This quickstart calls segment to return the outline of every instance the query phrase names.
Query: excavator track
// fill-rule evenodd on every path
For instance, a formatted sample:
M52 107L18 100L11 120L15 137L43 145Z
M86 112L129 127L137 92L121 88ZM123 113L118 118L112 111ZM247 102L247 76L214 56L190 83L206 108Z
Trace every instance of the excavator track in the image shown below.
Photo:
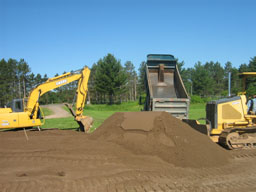
M225 129L221 134L219 138L219 144L226 148L231 149L247 149L256 148L256 127L249 127L247 128L235 128Z

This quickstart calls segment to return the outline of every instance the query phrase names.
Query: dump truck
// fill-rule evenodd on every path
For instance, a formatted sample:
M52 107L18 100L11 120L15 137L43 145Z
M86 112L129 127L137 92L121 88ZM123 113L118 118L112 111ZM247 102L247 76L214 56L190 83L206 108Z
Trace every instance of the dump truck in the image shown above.
M144 111L164 111L169 113L175 117L179 119L188 119L188 115L189 109L190 99L187 93L180 74L177 65L177 61L173 55L165 54L148 54L147 57L145 81L146 89L146 99L144 107Z

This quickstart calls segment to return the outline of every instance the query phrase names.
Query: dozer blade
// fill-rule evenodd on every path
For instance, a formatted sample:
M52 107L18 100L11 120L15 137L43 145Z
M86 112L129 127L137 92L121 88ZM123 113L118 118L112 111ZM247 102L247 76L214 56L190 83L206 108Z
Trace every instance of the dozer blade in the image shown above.
M210 129L209 125L205 124L207 125L201 124L196 120L187 119L183 119L183 122L187 123L188 125L197 131L204 134L209 136L210 134Z

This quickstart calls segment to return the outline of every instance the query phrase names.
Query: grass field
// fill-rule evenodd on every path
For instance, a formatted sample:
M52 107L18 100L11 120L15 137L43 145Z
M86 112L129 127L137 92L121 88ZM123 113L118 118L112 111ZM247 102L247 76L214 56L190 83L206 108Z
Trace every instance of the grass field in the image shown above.
M123 103L119 105L108 105L104 104L94 105L90 105L86 106L84 111L84 115L93 117L94 121L94 122L93 126L91 130L93 130L100 126L103 122L106 119L114 113L117 112L137 111L141 111L142 108L143 110L143 105L138 105L137 102L126 102L128 103ZM69 118L48 119L46 120L44 126L43 124L42 128L51 128L70 129L74 129L79 127L73 117L67 117ZM205 117L205 104L192 104L190 105L189 118L192 119L196 119L200 118ZM45 108L43 108L45 115L47 114L51 114L51 111Z
M127 102L119 105L110 105L104 104L92 105L88 105L86 106L84 111L84 115L93 117L94 121L93 125L91 129L92 130L93 130L100 126L103 122L103 121L116 112L138 111L140 111L144 107L142 106L137 104L137 102ZM67 118L49 119L45 120L45 124L41 127L44 128L51 128L70 129L74 129L79 127L77 123L72 116ZM48 113L48 109L45 111L46 108L43 108L44 113ZM68 111L67 107L65 109Z
M189 119L195 119L204 118L206 117L206 113L205 108L206 104L202 103L197 103L199 104L190 104ZM200 123L204 123L204 121L199 121Z
M50 109L43 107L40 108L43 110L44 116L48 116L53 114L53 113Z

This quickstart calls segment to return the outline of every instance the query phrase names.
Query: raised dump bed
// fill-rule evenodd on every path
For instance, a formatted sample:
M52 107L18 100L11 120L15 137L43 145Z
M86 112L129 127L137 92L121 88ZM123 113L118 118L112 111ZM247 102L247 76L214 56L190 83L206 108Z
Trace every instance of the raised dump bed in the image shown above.
M145 80L147 96L144 108L147 111L163 111L167 112L180 119L188 119L189 103L189 97L187 93L177 67L177 61L173 55L157 54L148 54L147 57L146 72L146 76Z

